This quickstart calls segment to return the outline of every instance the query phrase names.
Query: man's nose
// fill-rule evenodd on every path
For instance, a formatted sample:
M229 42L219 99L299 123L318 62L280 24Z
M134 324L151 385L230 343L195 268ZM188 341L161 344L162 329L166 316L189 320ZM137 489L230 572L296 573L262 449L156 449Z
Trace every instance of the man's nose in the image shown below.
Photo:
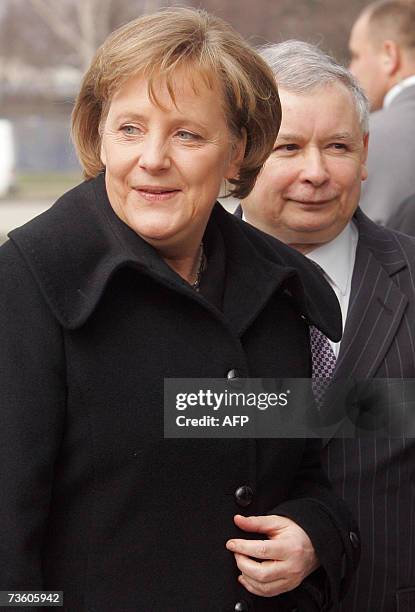
M158 134L148 134L144 139L142 143L138 161L140 167L151 173L156 173L169 168L171 164L168 142Z
M326 162L324 155L320 150L314 149L315 150L309 151L305 154L303 159L304 163L301 173L301 180L310 183L314 186L320 186L330 179L330 177Z

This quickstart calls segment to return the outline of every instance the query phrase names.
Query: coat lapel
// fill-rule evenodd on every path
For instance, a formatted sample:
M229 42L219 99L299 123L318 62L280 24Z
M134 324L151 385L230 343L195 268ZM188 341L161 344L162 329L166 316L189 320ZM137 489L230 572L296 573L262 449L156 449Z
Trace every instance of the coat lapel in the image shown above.
M219 217L217 208L214 215L220 225L226 245L227 253L226 287L223 306L223 314L230 322L235 334L240 336L258 315L276 291L284 292L288 295L299 315L309 323L314 325L335 341L341 338L341 323L339 306L335 295L321 275L302 255L244 222L235 222L235 217L223 212ZM250 234L256 239L253 243Z

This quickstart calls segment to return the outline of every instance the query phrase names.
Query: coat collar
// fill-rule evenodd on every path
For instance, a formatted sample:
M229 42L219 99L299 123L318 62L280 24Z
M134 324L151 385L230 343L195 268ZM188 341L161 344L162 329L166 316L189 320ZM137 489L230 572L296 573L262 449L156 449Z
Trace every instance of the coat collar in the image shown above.
M9 235L31 270L51 310L64 328L75 329L83 325L94 311L112 277L122 268L128 267L150 276L160 283L197 301L220 317L225 317L235 333L241 334L261 310L273 292L280 290L291 294L295 306L304 317L319 327L330 337L337 340L341 333L335 297L305 259L278 242L230 215L218 203L214 208L209 223L219 229L224 237L227 254L227 274L223 316L166 265L151 246L139 237L115 215L107 198L104 175L96 178L83 183L60 198L52 208L22 227L12 231Z

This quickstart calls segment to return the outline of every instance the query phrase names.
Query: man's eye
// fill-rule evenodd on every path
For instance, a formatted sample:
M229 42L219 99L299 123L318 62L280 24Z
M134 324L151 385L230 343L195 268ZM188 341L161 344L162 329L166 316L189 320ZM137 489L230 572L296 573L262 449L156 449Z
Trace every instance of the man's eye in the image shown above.
M136 135L139 133L139 129L137 127L130 125L126 125L122 127L121 130L125 135L129 136Z
M292 143L288 143L290 144L278 145L273 149L274 152L278 151L279 152L290 152L295 151L299 149L299 145Z
M346 146L344 143L332 143L331 142L330 147L336 150L346 150L347 147Z

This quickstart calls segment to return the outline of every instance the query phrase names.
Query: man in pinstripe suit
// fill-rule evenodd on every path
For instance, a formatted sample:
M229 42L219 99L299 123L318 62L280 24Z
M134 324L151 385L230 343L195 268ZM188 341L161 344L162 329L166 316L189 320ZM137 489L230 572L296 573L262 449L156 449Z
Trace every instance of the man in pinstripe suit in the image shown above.
M294 40L263 49L263 55L275 73L279 85L283 116L281 129L273 152L264 167L253 191L242 205L245 220L299 250L318 264L337 295L343 313L344 333L341 343L330 345L337 358L334 378L415 378L415 240L372 223L358 208L361 183L366 177L368 102L350 72L313 46ZM415 612L415 442L407 439L333 439L326 441L323 453L327 470L336 489L348 502L360 523L362 539L362 558L354 584L339 609L343 612Z

